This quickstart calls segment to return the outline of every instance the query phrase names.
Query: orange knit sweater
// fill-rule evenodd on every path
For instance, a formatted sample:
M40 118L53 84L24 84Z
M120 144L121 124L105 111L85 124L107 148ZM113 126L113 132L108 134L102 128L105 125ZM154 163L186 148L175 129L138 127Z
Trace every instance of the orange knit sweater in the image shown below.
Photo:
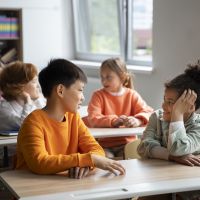
M153 110L151 107L149 107L139 94L134 90L128 88L123 88L125 89L125 93L120 96L114 96L107 92L103 89L97 90L93 95L88 106L88 115L87 119L88 123L87 125L90 127L113 127L111 126L112 120L113 120L117 118L121 115L132 116L141 120L142 120L143 124L141 125L146 125ZM116 138L105 138L98 140L100 144L104 147L109 147L121 145L125 144L135 139L135 137L120 137Z
M36 173L41 174L52 174L64 171L70 168L78 166L83 167L89 166L94 167L94 163L92 162L91 155L92 153L104 156L104 151L91 135L78 114L68 113L65 114L66 122L59 122L49 118L45 111L41 110L36 110L31 113L25 120L21 127L18 137L17 144L17 162L16 169L22 169L27 168Z

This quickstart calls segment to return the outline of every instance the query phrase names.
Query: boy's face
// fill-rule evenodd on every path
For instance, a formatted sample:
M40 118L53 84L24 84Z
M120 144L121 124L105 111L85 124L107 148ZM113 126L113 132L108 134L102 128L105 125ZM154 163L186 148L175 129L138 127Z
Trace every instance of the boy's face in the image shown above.
M118 73L116 73L108 68L103 68L100 73L101 77L101 81L103 86L106 91L111 92L119 92L122 87L122 82L120 78L117 74Z
M69 112L76 113L78 109L79 109L81 105L84 100L83 90L84 88L84 83L79 80L78 80L68 88L65 87L63 91L63 104L67 112Z
M178 92L177 94L176 90L170 89L165 89L164 98L164 100L162 106L164 112L163 113L163 120L170 122L171 120L171 118L173 107L178 98Z

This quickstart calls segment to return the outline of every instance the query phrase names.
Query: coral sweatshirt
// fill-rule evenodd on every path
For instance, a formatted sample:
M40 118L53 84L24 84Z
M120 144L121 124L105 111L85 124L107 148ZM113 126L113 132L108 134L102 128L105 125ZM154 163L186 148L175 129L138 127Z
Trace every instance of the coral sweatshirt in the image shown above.
M103 89L97 90L93 95L88 106L88 110L87 125L90 127L112 127L111 122L117 118L121 115L132 116L139 119L143 122L143 126L147 124L150 116L153 111L153 109L149 106L146 103L142 98L134 89L124 88L124 93L118 96L114 96ZM134 140L135 138L134 136L132 137L105 138L99 139L98 142L104 147L110 147L122 145Z

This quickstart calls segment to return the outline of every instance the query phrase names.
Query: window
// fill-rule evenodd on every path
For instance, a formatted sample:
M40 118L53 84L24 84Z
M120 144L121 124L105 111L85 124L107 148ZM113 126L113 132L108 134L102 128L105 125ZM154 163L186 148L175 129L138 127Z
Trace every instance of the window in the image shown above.
M95 61L101 61L107 58L119 56L123 58L128 64L141 65L151 65L152 61L152 22L153 0L73 0L74 21L76 45L76 59Z

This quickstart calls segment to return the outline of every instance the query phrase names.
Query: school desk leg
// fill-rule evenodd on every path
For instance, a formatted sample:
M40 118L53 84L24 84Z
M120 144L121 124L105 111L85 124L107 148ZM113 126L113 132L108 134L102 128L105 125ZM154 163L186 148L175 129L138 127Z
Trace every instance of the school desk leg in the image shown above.
M8 147L6 146L4 146L3 151L3 167L8 167L9 163L8 152Z

